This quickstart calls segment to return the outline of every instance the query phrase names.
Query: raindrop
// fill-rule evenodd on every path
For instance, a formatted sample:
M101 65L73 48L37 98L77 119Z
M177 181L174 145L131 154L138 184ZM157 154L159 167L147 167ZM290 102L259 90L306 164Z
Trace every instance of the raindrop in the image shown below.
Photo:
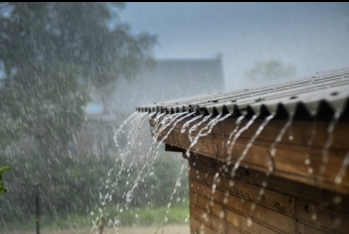
M247 226L250 227L251 227L253 222L251 218L249 218L251 217L247 218Z

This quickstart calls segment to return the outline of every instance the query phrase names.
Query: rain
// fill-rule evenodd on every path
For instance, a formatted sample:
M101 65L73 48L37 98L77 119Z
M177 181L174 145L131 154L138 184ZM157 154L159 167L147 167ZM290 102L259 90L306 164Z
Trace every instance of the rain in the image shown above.
M134 3L58 3L0 2L0 234L64 233L145 233L346 233L349 203L349 153L347 144L349 100L349 3Z

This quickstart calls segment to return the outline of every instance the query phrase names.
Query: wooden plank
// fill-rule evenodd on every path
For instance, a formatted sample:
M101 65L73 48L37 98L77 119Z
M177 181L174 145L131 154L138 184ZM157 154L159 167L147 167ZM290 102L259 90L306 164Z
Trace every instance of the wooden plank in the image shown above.
M227 233L231 234L229 233L240 234L238 233L248 234L248 232L246 232L240 229L239 228L229 224L228 222L226 225L226 233Z
M211 215L211 228L217 232L218 233L225 233L226 229L226 224L224 220L218 218L213 215Z
M349 213L349 197L341 195L341 202L339 203L334 202L336 197L340 194L327 190L321 189L300 183L273 176L268 177L263 173L249 169L239 168L235 177L234 176L234 181L238 181L238 183L260 187L264 186L266 182L266 192L270 190L284 195L286 194L290 197L297 197L297 199L310 202L314 202L325 207L329 207L340 212ZM212 185L208 184L205 178L211 173L212 174L216 172L221 167L221 163L209 158L202 156L194 156L189 159L190 168L189 172L190 182L198 182L210 187L201 192L209 194L211 190ZM218 187L223 190L226 188L218 184ZM283 207L282 203L279 204Z
M232 195L229 196L226 203L224 203L224 191L217 190L214 195L214 203L218 203L226 208L228 214L228 210L232 210L237 213L244 216L249 217L253 220L268 227L273 227L281 232L288 233L295 233L295 220L289 217L274 211L253 203ZM206 212L207 208L209 204L210 200L201 196L198 193L198 207L201 211L200 215L204 215L209 217L210 212ZM195 214L196 216L200 214Z
M228 190L226 186L220 186L221 182L217 184L217 189L228 192L230 194L235 196L262 206L288 216L291 217L295 217L296 214L295 209L295 198L290 196L273 191L265 189L263 195L259 195L260 190L261 192L261 187L256 186L248 184L238 181L234 180L234 185ZM210 199L212 187L211 185L203 180L199 181L190 181L190 185L191 184L198 188L197 193L206 197Z
M343 234L348 233L349 228L349 224L348 222L349 218L349 214L342 213L317 205L310 203L297 200L296 202L297 218L304 223L308 224L308 225L321 230L330 232L343 233Z
M291 145L301 145L306 146L308 145L308 141L312 136L312 132L314 121L295 120L284 136L280 143L283 143ZM333 133L333 140L332 149L336 149L349 150L346 137L348 136L349 122L347 121L339 121L335 127L335 131ZM286 120L271 120L263 130L258 138L269 142L273 142L287 122ZM329 136L327 132L329 125L332 121L317 121L316 123L315 132L312 145L316 148L322 148L328 140ZM213 127L212 132L213 135L226 136L227 138L236 127L236 119L228 118L221 122L219 122ZM240 138L251 139L259 127L265 120L257 119L253 123L249 128L241 133ZM176 124L175 129L177 130L181 129L184 123L188 121L188 118ZM200 121L200 119L189 124L186 129L189 129ZM246 123L250 120L243 120L240 125L240 129L247 124ZM204 124L197 129L197 130L193 132L194 137L201 128L207 126ZM173 126L170 126L163 131L165 132ZM292 140L288 137L291 135L293 136ZM187 130L184 134L185 135L189 134Z
M278 143L275 158L275 170L272 174L288 179L297 181L319 187L329 189L346 194L349 194L349 172L344 176L341 186L336 185L334 181L341 167L345 153L341 151L329 151L328 153L329 159L327 165L327 169L323 174L319 171L321 166L323 165L321 151L318 149L314 149L310 150L310 164L306 166L305 162L307 158L308 148L300 146L289 147ZM270 146L264 142L255 142L242 162L241 166L250 168L264 172L268 171L269 154ZM218 138L213 140L213 136L208 136L201 139L196 147L193 147L193 151L212 158L225 162L227 157L225 152L224 141ZM233 150L232 159L233 163L239 158L248 142L245 140L238 140ZM181 148L185 148L189 147L189 140L179 132L174 131L172 135L177 138Z
M190 205L191 218L191 222L192 222L193 217L195 220L194 222L193 220L193 224L191 223L191 229L195 230L200 233L200 232L209 233L224 233L225 231L225 225L223 221L224 220L219 220L219 219L209 215L206 215L206 211L195 206Z
M331 233L333 232L328 232L322 231L313 227L307 225L300 222L297 222L297 233L300 234L326 234Z
M251 234L258 233L269 234L284 233L282 232L277 232L254 221L250 218L234 212L235 211L227 210L227 215L226 219L229 224L231 224L232 225L227 225L227 233L234 233L233 230L236 229L240 230L245 233L253 233ZM288 233L295 233L293 232L285 232ZM231 226L235 227L236 228L232 228Z

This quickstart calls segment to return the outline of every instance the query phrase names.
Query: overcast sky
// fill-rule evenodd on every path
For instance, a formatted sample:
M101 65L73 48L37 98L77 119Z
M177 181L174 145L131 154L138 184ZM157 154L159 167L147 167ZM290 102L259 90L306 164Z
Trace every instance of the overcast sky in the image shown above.
M134 33L145 31L158 35L159 44L154 51L156 58L214 58L219 51L223 54L224 70L226 89L235 89L241 86L253 86L244 79L245 72L253 66L256 61L264 62L275 58L286 64L295 65L298 77L311 76L318 71L325 71L334 69L349 68L349 3L343 3L126 3L126 7L120 15L121 20L129 23Z

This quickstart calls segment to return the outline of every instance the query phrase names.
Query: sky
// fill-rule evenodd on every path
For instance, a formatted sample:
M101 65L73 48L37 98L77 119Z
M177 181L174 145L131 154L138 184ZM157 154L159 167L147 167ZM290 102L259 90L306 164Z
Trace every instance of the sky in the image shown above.
M318 72L330 71L334 69L349 68L349 3L197 3L133 3L126 3L126 7L120 12L120 20L129 24L132 32L136 34L145 31L158 36L158 43L154 49L154 58L215 58L219 52L223 54L223 66L226 90L238 89L242 87L263 86L268 84L269 80L262 84L256 84L246 79L245 73L254 66L256 62L266 62L272 59L276 59L287 65L292 65L296 67L297 75L294 79L309 77Z

